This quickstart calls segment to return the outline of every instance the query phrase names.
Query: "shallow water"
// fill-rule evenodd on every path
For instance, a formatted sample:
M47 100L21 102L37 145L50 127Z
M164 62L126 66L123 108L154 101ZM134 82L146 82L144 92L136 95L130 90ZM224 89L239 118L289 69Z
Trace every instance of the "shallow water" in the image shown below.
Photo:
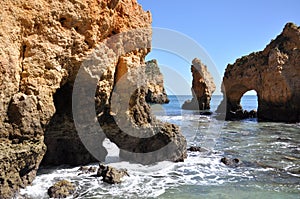
M153 111L159 119L178 124L188 141L188 146L200 146L206 148L208 152L189 152L186 160L180 163L162 162L157 164L144 166L120 161L117 156L119 152L113 144L106 142L105 146L109 147L109 155L106 162L115 167L128 169L130 176L124 178L124 182L118 185L109 185L102 182L100 178L93 177L89 174L78 175L78 167L72 168L66 167L41 169L33 184L25 189L21 190L21 194L30 198L47 198L47 189L55 182L62 179L68 179L78 186L75 198L194 198L299 198L300 192L300 124L268 123L259 123L254 120L228 122L217 120L212 116L202 116L194 111L185 111L180 109L180 105L191 96L183 96L176 98L170 95L171 103L163 106L153 105ZM237 167L228 167L219 161L224 156L231 158L240 158L241 164ZM256 108L254 102L256 97L252 96L242 102L247 109ZM214 97L212 101L212 110L216 109L218 103L222 98Z

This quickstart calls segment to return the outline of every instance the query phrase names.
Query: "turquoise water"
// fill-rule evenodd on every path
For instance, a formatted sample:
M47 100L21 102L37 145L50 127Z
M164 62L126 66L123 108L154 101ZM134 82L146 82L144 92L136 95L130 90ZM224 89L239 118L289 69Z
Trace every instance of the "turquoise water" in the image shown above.
M127 168L130 175L120 185L109 185L104 183L99 179L92 177L88 174L78 175L78 167L73 168L65 167L46 169L41 169L32 186L22 190L21 194L31 198L47 198L46 189L58 180L68 179L78 186L76 198L176 198L180 199L207 198L250 198L299 198L300 192L300 124L270 123L258 123L255 119L229 122L215 119L214 116L204 116L195 111L180 110L181 104L191 96L170 96L171 103L164 105L152 105L153 111L158 119L179 125L188 142L188 146L200 146L208 150L204 152L189 152L186 161L179 163L163 162L153 165L146 166L125 162L118 159L118 151L115 145L107 141L105 145L109 150L109 154L106 163L119 168ZM256 96L246 96L242 101L243 107L248 110L257 108ZM241 163L238 167L228 167L219 161L223 157L240 159ZM212 111L216 110L222 96L214 96L211 103Z
M199 120L191 120L187 122L172 120L171 121L180 125L184 135L188 138L188 143L191 145L203 146L211 150L212 153L204 154L194 154L190 153L188 159L196 155L195 165L186 168L187 171L193 171L192 175L199 176L193 183L181 185L175 189L169 189L159 198L300 198L300 124L270 123L259 123L254 119L239 121L226 122L216 120L212 118L207 119L202 116L198 116ZM232 158L239 158L242 162L242 166L235 168L225 168L216 161L224 156ZM193 111L183 111L177 106L189 96L180 96L174 101L178 100L177 104L164 105L170 106L173 114L177 111L183 115L183 118L187 118L191 115L197 116L197 112ZM241 101L242 107L247 110L257 109L257 96L244 96ZM216 110L218 105L221 100L222 96L213 96L211 110ZM210 158L209 165L203 164L200 160L204 158ZM208 173L212 171L213 175L201 176L201 172ZM216 165L213 165L215 160Z

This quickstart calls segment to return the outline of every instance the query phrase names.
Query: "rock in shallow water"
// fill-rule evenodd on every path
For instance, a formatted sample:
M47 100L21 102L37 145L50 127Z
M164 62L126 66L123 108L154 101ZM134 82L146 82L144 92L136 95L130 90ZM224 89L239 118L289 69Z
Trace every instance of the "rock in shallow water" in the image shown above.
M126 170L119 170L115 168L110 166L106 166L101 164L99 164L99 167L97 173L97 177L102 177L104 182L111 184L121 183L123 177L125 176L129 176L129 175Z
M193 76L192 89L193 98L190 100L185 101L183 105L182 104L182 109L193 110L209 110L210 108L211 95L212 95L216 88L215 84L214 83L212 75L209 72L206 65L203 64L199 59L195 58L192 62L191 71Z
M236 167L242 162L238 159L236 158L230 159L232 158L222 157L220 161L227 166L232 167Z
M90 166L92 167L85 166L81 166L78 170L78 171L82 172L77 175L85 174L94 173L97 171L97 167L94 167Z
M254 110L249 111L240 109L238 110L234 111L236 112L230 111L232 112L228 113L228 117L229 116L231 120L240 120L252 118L257 118L257 112L258 111Z
M48 194L50 198L65 198L71 195L75 192L76 189L74 185L70 182L66 180L62 180L62 181L57 182L52 186L48 189Z
M208 150L204 148L195 146L192 146L190 147L186 150L193 152L207 152Z

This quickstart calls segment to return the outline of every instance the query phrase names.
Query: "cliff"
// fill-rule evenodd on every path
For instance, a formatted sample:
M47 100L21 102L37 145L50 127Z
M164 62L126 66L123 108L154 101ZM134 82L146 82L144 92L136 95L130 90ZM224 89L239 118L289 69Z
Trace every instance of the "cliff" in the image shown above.
M169 101L166 92L164 88L163 74L160 71L158 64L156 60L151 60L146 62L146 78L148 82L148 90L146 96L146 101L149 103L154 103L161 104L168 103Z
M191 91L193 96L192 100L185 101L183 105L182 104L182 109L195 110L209 110L210 108L210 103L211 97L216 88L215 84L214 83L213 78L209 72L206 65L203 64L199 59L195 58L192 62L191 70L193 78Z
M175 161L183 159L186 155L186 140L175 125L161 123L151 116L149 107L145 101L144 73L139 71L145 71L144 58L151 48L151 17L149 12L144 12L135 0L105 0L101 1L93 0L38 1L4 0L2 4L2 10L0 14L0 120L0 198L10 198L19 188L30 184L34 178L42 160L45 165L54 164L69 164L76 165L104 159L107 152L102 146L103 138L108 137L122 149L121 155L125 158L143 163L147 161L156 161L167 159ZM150 158L142 153L153 152L163 147L167 143L174 143L172 150L158 157ZM131 82L135 90L127 90L127 95L121 95L127 89L132 87L121 88L117 86L119 79L124 79L126 86ZM141 129L157 136L149 143L149 139L140 139ZM128 135L128 129L120 128L118 124L121 118L136 134L132 136ZM125 107L118 108L114 101L123 100ZM94 90L88 90L90 82L95 85ZM113 95L123 96L115 99ZM113 118L116 113L120 118ZM91 96L86 101L85 96ZM134 158L132 154L138 154Z
M294 24L289 23L285 25L282 33L273 40L266 47L263 51L252 53L239 59L238 58L234 64L229 64L226 69L223 80L224 88L223 92L226 97L226 120L235 119L242 108L240 104L240 100L244 93L250 90L254 90L257 92L258 104L258 109L257 116L260 121L293 122L299 122L300 120L300 64L300 28Z

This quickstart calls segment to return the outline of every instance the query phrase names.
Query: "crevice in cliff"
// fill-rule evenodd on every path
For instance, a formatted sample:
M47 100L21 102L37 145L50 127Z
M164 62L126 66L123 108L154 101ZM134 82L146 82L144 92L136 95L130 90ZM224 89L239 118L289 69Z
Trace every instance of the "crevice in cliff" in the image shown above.
M63 28L64 26L65 28L65 23L67 19L66 17L61 17L59 20L59 21Z
M115 9L116 5L117 6L119 2L119 0L111 0L108 4L108 8L113 9Z
M27 49L27 45L24 43L22 43L20 49L20 60L21 70L20 75L19 90L18 89L19 93L21 89L21 85L23 76L24 66L25 54Z
M25 54L27 46L28 45L24 44L23 43L21 52L22 58L23 61L25 57Z
M27 165L19 171L19 172L20 177L22 177L26 175L28 175L28 173L29 173L35 169L32 165Z
M104 113L109 114L111 107L110 109L111 105L111 102L115 86L116 86L118 79L119 65L120 61L119 59L116 65L115 71L113 75L113 83L111 93L110 92L108 103L109 101L109 107L105 107L103 108L107 110L104 110Z

